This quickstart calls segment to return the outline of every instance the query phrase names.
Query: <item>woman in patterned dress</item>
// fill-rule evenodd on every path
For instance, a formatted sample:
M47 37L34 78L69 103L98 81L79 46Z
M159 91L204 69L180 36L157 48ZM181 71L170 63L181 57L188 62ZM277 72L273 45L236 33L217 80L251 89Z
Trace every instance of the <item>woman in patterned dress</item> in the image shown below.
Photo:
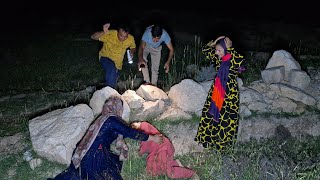
M238 54L232 46L232 42L228 37L220 36L215 41L211 41L202 48L202 51L205 56L214 63L217 71L214 81L206 99L202 112L195 141L201 143L206 148L215 149L220 152L224 150L228 145L232 145L236 140L239 122L239 93L237 79L238 75L244 68L240 65L243 63L244 59L242 55Z

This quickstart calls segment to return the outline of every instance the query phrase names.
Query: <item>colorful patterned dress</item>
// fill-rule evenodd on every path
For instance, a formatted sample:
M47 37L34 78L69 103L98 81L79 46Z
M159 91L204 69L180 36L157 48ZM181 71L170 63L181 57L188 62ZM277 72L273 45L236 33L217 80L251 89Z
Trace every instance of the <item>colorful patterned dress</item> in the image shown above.
M239 119L239 93L237 79L241 65L244 61L243 57L234 50L234 48L228 48L225 56L220 59L215 53L215 48L207 45L206 44L202 49L203 54L214 63L217 71L217 73L204 105L201 116L195 141L201 143L206 148L215 149L220 152L224 150L228 145L232 145L236 141Z

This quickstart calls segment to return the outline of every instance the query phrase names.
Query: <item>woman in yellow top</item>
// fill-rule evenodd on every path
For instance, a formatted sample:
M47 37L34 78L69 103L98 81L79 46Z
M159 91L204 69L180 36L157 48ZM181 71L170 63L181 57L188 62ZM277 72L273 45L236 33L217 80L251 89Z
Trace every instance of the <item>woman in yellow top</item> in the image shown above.
M134 38L129 32L129 27L123 24L120 25L117 30L109 29L111 23L106 23L108 24L103 25L103 31L98 31L91 35L91 38L103 42L103 46L99 52L99 59L105 73L105 85L111 87L115 89L119 72L122 68L124 56L125 52L129 47L131 56L132 58L136 50L136 46Z

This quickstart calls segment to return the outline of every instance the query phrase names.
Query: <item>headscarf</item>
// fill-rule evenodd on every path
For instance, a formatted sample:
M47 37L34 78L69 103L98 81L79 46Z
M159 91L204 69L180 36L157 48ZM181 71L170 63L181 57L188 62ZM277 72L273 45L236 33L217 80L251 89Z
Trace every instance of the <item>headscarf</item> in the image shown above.
M216 44L221 46L223 48L225 56L227 53L227 49L225 41L225 38L221 38L223 39L218 40Z
M78 168L82 159L90 148L98 134L102 126L107 119L111 116L117 116L121 117L121 115L123 111L123 103L121 99L119 97L115 96L111 96L105 103L103 107L102 113L94 122L89 128L85 135L80 142L76 149L74 154L72 158L72 163L74 164L75 168ZM117 141L119 140L118 139L123 141L123 139L122 135L118 135L122 137L117 137ZM126 146L125 142L121 145L123 146L123 144Z
M123 103L121 99L119 98L121 97L115 96L111 96L105 103L103 106L102 110L102 114L103 116L108 115L112 115L110 114L121 117L123 112Z

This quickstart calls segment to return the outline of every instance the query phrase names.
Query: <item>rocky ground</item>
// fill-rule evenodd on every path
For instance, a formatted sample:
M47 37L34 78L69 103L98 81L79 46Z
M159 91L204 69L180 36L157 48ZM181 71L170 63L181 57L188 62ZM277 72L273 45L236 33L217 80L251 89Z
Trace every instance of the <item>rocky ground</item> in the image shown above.
M274 142L266 142L262 137L259 141L263 144L264 142L266 147L261 145L260 150L254 149L250 149L250 143L240 142L239 146L249 146L246 148L241 148L233 155L222 156L221 168L222 172L220 170L213 168L211 173L215 177L219 176L219 179L232 179L232 177L240 177L245 176L246 168L256 165L260 174L257 178L262 179L292 179L292 174L301 169L313 169L320 161L319 152L313 152L305 158L302 158L303 155L297 154L302 157L300 158L293 155L299 151L303 151L300 153L311 153L305 150L306 147L312 149L311 141L308 145L304 144L307 140L307 139L300 137L300 142L292 139L292 136L285 131L279 131ZM18 165L29 158L28 151L32 148L28 139L28 134L24 133L17 133L12 136L2 137L0 139L0 160L9 156L17 156L17 166L11 163L10 171L4 172L8 174L7 179L11 179L10 177L17 177L17 172L19 174ZM191 138L190 134L194 134L195 128L198 125L196 121L192 123L182 123L178 124L166 125L165 132L175 144L179 143L186 144L186 141L192 141L193 135ZM208 154L203 152L203 150L195 151L190 153L176 147L177 152L185 154L189 154L196 157L199 156L197 164L206 164L205 158L213 158L214 154ZM59 173L62 169L50 168L43 172L33 172L45 178L54 176ZM44 166L40 159L35 159L29 162L30 171L40 171L39 167ZM265 116L255 116L244 119L247 122L252 122L252 123L265 120ZM291 121L286 117L278 118L274 121ZM315 117L307 113L306 113L300 117L302 118ZM196 162L188 162L187 167L193 167ZM309 142L311 138L307 136ZM290 146L293 144L294 148ZM18 159L24 159L22 161Z

